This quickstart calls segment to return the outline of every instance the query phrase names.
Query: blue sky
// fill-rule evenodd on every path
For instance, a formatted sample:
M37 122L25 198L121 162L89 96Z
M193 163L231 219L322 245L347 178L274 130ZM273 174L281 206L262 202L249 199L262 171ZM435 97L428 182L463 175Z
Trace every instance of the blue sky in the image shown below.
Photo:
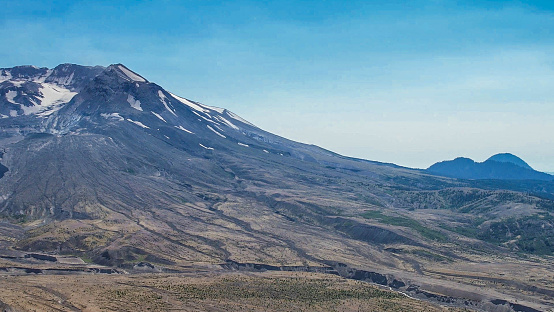
M495 153L512 151L538 170L554 171L554 3L519 1L211 1L20 1L4 0L0 6L0 68L28 64L53 67L60 63L103 65L122 63L172 92L206 104L228 108L262 128L288 138L317 145L346 155L422 168L441 160L464 156L480 161Z

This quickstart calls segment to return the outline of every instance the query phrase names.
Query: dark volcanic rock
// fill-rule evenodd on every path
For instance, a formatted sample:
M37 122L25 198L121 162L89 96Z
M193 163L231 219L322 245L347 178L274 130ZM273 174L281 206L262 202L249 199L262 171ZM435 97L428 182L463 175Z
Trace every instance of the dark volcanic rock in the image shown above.
M361 223L353 220L341 218L333 218L335 229L345 233L354 238L360 240L377 244L386 244L399 243L417 245L417 243L411 239L387 229L380 227Z
M43 254L30 253L25 255L25 258L33 258L39 260L54 262L58 261L56 260L58 259L54 256L47 255Z

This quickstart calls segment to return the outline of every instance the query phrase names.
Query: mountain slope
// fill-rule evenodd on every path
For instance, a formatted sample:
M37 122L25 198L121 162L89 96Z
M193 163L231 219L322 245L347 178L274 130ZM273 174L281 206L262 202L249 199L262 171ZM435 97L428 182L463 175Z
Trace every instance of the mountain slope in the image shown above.
M528 193L474 186L473 182L433 176L421 171L345 157L318 147L294 142L262 130L225 109L208 106L173 94L122 65L104 67L61 65L52 70L29 67L1 70L0 112L8 112L0 120L2 158L0 162L7 169L0 181L0 217L9 224L8 230L0 232L0 251L20 251L79 256L92 262L131 270L143 262L177 271L192 267L268 267L331 267L344 276L362 278L397 287L414 294L423 289L446 296L480 298L505 298L527 302L520 289L536 287L536 296L551 291L550 287L530 283L527 273L513 281L505 281L506 269L516 267L523 272L533 266L533 272L546 273L549 263L540 257L537 264L517 257L517 252L533 253L532 248L550 244L554 202ZM489 268L491 292L484 295L471 289L473 266L488 257L502 260L497 268ZM535 236L513 236L501 225L508 219L525 226ZM46 83L70 95L50 105L44 105ZM446 274L452 267L461 277L461 285ZM537 253L551 255L554 250L548 247ZM476 305L485 300L475 299Z

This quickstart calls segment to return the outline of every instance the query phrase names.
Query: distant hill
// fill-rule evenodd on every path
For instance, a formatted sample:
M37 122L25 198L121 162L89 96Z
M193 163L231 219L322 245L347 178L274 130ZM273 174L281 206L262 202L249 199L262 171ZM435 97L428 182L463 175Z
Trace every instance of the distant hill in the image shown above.
M524 161L520 158L512 154L506 153L495 155L483 162L476 162L468 158L460 157L453 160L439 162L429 167L426 171L433 174L464 179L489 179L512 180L535 180L554 181L554 176L534 170Z
M492 156L488 159L486 160L490 160L505 163L511 163L516 165L530 170L535 170L520 158L512 154L508 153L501 153Z

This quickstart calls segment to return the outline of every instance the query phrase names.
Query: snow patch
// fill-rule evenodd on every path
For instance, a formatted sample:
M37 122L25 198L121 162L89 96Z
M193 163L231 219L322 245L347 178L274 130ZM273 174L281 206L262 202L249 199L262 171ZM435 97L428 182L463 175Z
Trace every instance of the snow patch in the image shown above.
M207 147L200 143L199 144L200 146L208 150L213 150L215 149L211 147Z
M127 77L133 81L140 82L146 82L146 80L137 74L133 72L125 67L121 65L118 65L118 69L122 71Z
M228 126L234 129L235 130L239 130L239 127L238 127L223 117L221 116L216 117Z
M127 100L127 101L131 106L133 108L140 111L143 111L142 107L141 109L141 104L139 100L136 100L133 96L129 94Z
M36 114L43 117L51 114L61 108L62 104L68 103L78 92L73 92L65 88L61 85L70 83L73 78L73 74L68 77L54 81L54 83L46 83L44 82L47 77L51 75L52 70L48 70L45 75L33 77L29 79L18 79L14 81L10 80L11 84L17 87L21 87L25 82L33 82L39 85L38 91L39 95L35 97L28 97L28 99L32 105L28 106L17 102L13 99L19 94L18 91L8 91L6 98L10 103L20 105L24 115ZM0 75L0 81L12 79L12 74L8 71L2 71L2 75Z
M126 119L126 120L135 124L143 128L150 129L150 128L139 121L134 121L130 119Z
M218 124L217 124L213 126L215 126L220 132L226 132L218 126Z
M21 80L13 81L13 80L9 82L11 83L11 84L17 87L20 87L25 83L29 81Z
M226 110L223 108L221 108L213 106L209 106L204 104L199 104L202 106L210 110L212 110L218 112L220 114L224 114L222 113Z
M9 113L11 117L16 117L18 115L17 112L18 111L12 110L11 109Z
M167 121L160 115L152 111L151 113L153 114L158 118L164 122L167 123Z
M197 115L197 116L205 119L205 117L201 116L201 115L194 111L191 112L196 115Z
M41 111L35 114L38 116L41 117L46 117L52 114L57 111L62 107L60 106L52 106L54 107L50 107L45 110Z
M43 83L41 88L39 88L39 91L42 95L41 106L48 106L65 103L69 102L78 92L71 92L70 90L51 84Z
M186 99L176 95L172 93L169 94L175 98L175 99L184 104L195 110L202 112L208 112L208 111L199 105L192 102Z
M180 125L179 126L175 126L175 128L177 128L188 133L193 134L194 134L194 133L186 129Z
M159 91L158 89L158 94L162 103L163 103L166 109L174 115L177 116L177 115L174 110L170 109L167 102L166 103L167 98L160 89Z
M226 113L230 117L234 119L249 125L254 126L254 125L245 120L231 112L223 108L215 107L193 102L172 93L168 93L173 97L180 102L193 109L193 113L205 120L215 124L219 124L216 121L210 120L196 112L200 112L207 115L207 117L211 119L213 117L209 115L210 111L214 111L220 114L220 115ZM239 130L239 127L238 127L228 120L221 116L214 117L219 120L235 130Z
M208 122L218 125L219 123L216 122L212 120L208 119L205 117L194 111L190 111L194 114ZM210 118L212 117L209 114L205 113L204 113L205 114ZM200 119L199 121L201 121Z
M249 147L249 145L242 143L238 142L238 145L246 147Z
M245 124L249 125L253 127L257 127L256 126L249 122L237 115L229 111L226 111L227 115L232 118Z
M191 101L179 96L172 93L169 93L170 95L182 103L192 108L197 111L203 112L204 113L208 113L211 111L215 111L219 113L220 114L224 114L222 113L226 110L223 108L215 107L206 105L199 103L194 103Z
M226 136L225 136L214 129L209 125L206 126L212 131L218 135L223 138L226 138Z
M15 102L14 99L18 94L18 92L16 91L11 90L7 92L5 96L6 96L7 101L13 104L19 104Z
M117 120L121 121L125 119L117 113L105 114L107 113L101 113L101 116L107 119L119 119Z
M47 116L58 110L62 107L62 104L68 103L77 93L56 85L47 83L41 83L41 87L39 87L39 93L42 95L38 96L40 103L36 103L32 98L28 99L35 105L31 106L27 106L20 104L23 111L24 115L36 114L42 117Z

